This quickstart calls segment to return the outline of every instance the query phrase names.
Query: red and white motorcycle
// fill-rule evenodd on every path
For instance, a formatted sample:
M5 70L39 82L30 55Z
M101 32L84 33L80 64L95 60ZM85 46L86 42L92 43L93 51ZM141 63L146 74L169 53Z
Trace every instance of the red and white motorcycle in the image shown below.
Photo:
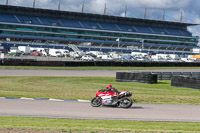
M133 102L131 98L128 98L132 96L132 93L128 91L123 91L118 94L120 95L115 95L115 93L113 92L104 92L104 90L100 90L96 93L96 97L91 100L91 106L96 107L98 107L102 105L105 106L113 106L118 107L118 106L122 108L128 108L132 106Z

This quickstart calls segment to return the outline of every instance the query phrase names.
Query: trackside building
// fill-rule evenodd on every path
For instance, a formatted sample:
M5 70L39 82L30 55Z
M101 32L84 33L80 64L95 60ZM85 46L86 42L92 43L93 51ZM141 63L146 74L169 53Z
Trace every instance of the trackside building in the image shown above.
M11 46L25 45L25 42L27 45L38 46L39 44L43 47L51 46L45 44L50 43L58 47L67 48L69 44L76 44L76 45L86 49L90 47L102 48L104 47L111 48L126 49L135 47L139 48L150 49L168 49L189 51L197 45L198 41L198 37L192 35L187 29L188 26L196 26L197 24L156 20L122 17L111 16L107 15L93 14L64 11L44 9L3 5L0 5L0 35L1 45L7 50ZM15 44L11 43L15 41Z

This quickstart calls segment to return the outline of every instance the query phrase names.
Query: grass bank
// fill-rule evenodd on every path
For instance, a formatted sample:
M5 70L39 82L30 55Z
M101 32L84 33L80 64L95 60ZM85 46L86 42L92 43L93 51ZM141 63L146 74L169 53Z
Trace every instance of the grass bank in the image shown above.
M163 81L158 81L158 84L143 84L139 83L117 82L115 81L115 77L84 77L62 76L56 76L58 77L52 76L0 76L0 97L18 97L41 98L49 98L68 99L72 99L76 100L79 99L90 100L94 97L96 92L100 89L104 89L107 84L111 84L115 87L120 91L125 90L131 91L133 94L132 99L133 97L134 102L141 103L146 103L169 104L187 104L200 105L200 89L189 89L183 88L171 87L171 81L167 80Z
M62 70L154 70L169 69L200 69L200 67L91 67L93 66L89 67L52 67L36 66L0 66L0 69L47 69Z
M60 119L55 119L39 118L35 118L13 117L4 117L0 116L0 132L2 129L6 129L11 132L17 130L15 129L19 129L18 131L25 129L31 131L44 131L42 130L56 132L56 131L65 132L94 132L92 133L99 132L137 132L150 133L148 132L155 133L161 132L164 133L175 132L177 133L192 132L196 133L200 131L200 123L193 123L171 122L147 122L129 121L125 121L103 120L82 120Z

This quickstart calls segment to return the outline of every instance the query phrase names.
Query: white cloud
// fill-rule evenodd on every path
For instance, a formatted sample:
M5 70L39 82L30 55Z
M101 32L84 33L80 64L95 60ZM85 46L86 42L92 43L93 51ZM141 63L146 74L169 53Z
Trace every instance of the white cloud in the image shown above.
M192 0L142 0L138 2L142 3L140 4L143 5L148 8L182 8L188 5L191 1Z
M117 13L121 14L121 12L125 10L125 7L127 4L128 8L128 9L139 8L150 8L155 9L155 8L159 9L163 9L163 8L167 9L174 8L176 9L183 8L187 7L192 1L193 0L84 0L85 2L85 8L87 8L87 11L91 12L100 13L102 14L104 10L105 4L106 3L108 9L109 9ZM70 9L76 11L80 11L81 9L82 4L83 0L61 0L61 6L62 10L66 10L66 8L70 7ZM51 8L56 9L58 6L58 1L60 0L36 0L36 7L43 8ZM9 4L12 5L32 6L34 0L9 0ZM4 0L4 3L2 0L2 4L7 2Z
M165 20L172 21L180 21L181 11L183 12L183 21L185 22L192 23L190 22L196 23L200 23L200 15L199 4L200 6L199 0L84 0L85 2L85 7L84 11L87 12L92 13L103 14L104 12L105 3L106 3L107 9L107 14L111 15L115 15L124 16L124 13L126 5L128 6L127 16L132 17L136 17L143 18L144 16L144 8L147 8L147 18L150 19L162 19L163 11L165 8L166 12ZM80 12L82 7L82 4L83 0L61 0L61 10L64 10ZM58 1L60 0L36 0L36 7L38 8L57 9L58 7ZM31 7L33 6L33 1L35 0L9 0L9 5L13 5ZM200 28L191 28L191 29L195 34L199 34ZM0 4L5 4L7 0L0 0Z

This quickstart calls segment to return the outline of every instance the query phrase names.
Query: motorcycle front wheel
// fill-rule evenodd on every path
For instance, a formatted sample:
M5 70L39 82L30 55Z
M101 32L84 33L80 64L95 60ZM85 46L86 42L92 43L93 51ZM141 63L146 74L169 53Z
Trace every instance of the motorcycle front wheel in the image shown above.
M119 106L122 108L127 108L131 107L133 102L132 103L132 99L128 97L125 97L121 99Z
M91 106L94 107L98 107L102 105L102 99L100 97L96 97L92 99L91 102Z

